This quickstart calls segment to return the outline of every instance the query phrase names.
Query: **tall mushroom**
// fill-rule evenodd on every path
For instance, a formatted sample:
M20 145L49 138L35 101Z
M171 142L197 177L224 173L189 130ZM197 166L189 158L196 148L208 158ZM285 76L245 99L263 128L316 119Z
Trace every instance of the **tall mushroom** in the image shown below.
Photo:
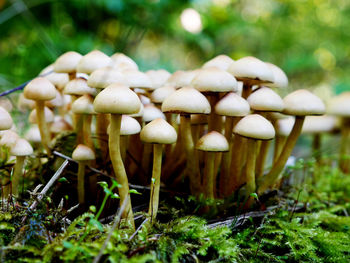
M136 93L135 93L126 86L116 84L112 84L100 92L96 97L93 104L95 112L104 113L110 113L111 115L109 142L109 152L116 178L121 187L119 188L120 202L120 206L127 198L125 209L122 214L123 219L127 217L134 228L134 222L132 209L129 191L128 180L121 156L120 147L120 130L122 114L131 114L136 113L139 111L141 103Z
M48 127L46 122L44 113L45 101L53 99L56 97L56 89L47 79L40 77L34 79L27 84L24 89L24 96L28 99L33 99L36 103L36 111L38 123L38 127L39 127L43 145L49 157L51 155L50 142L50 136Z
M151 187L149 209L149 215L151 216L151 220L155 219L157 214L159 201L159 194L161 173L162 151L162 145L175 143L177 139L177 135L175 129L161 117L152 121L142 128L140 136L141 140L146 143L153 143L153 167L152 174Z

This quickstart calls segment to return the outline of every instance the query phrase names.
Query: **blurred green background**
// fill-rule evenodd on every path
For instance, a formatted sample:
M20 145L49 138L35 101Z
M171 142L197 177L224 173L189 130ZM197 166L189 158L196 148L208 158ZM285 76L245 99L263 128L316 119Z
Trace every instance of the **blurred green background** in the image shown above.
M350 89L350 65L349 61L350 47L350 0L198 0L194 1L178 0L41 0L0 0L0 91L12 88L35 76L46 66L51 63L61 54L69 50L74 50L84 54L94 49L99 49L110 55L117 51L126 53L138 63L141 70L156 68L164 68L172 72L178 69L189 69L200 67L202 63L216 55L223 53L235 59L248 55L252 55L280 66L288 74L292 88L318 88L323 92L328 89L336 93ZM188 8L192 8L181 21L181 13Z

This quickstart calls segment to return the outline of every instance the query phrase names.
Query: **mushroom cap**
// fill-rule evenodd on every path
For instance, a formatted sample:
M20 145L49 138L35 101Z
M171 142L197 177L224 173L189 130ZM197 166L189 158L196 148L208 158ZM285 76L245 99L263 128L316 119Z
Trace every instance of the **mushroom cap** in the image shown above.
M74 150L72 154L72 158L77 161L84 161L95 160L95 155L92 149L91 150L88 146L81 144L79 144Z
M194 78L198 72L198 70L184 71L180 70L175 72L168 78L166 85L174 86L175 88L179 88L187 86L189 86Z
M306 116L302 129L302 133L307 134L313 134L330 132L335 129L337 120L334 116L324 115L322 116Z
M0 97L0 107L3 107L7 112L11 112L13 108L13 106L11 102L8 98L4 97Z
M25 134L24 136L27 141L34 143L39 143L41 142L41 138L40 131L37 125L32 125Z
M77 71L77 66L79 62L83 56L80 54L74 51L70 51L61 55L61 56L57 58L53 66L54 71L58 73L73 73Z
M0 146L12 147L15 143L19 136L18 137L17 133L11 130L6 130L1 132Z
M50 123L54 121L54 114L49 108L45 106L44 109L45 121L48 123ZM30 123L33 124L37 124L37 116L36 109L33 109L30 113L28 118Z
M285 107L282 113L289 115L301 116L312 115L323 115L325 112L325 106L321 99L316 96L309 91L304 89L300 89L293 92L289 94L283 99Z
M53 64L51 64L47 66L39 73L39 76L46 75L50 73L51 72L53 72L54 68Z
M64 103L63 98L61 94L57 89L56 92L56 97L54 99L47 101L45 101L45 105L50 108L60 107L63 106Z
M76 114L96 114L95 110L94 112L93 102L94 100L92 96L88 94L85 94L74 101L72 104L71 110Z
M247 79L254 80L258 83L272 82L274 81L273 74L271 70L266 63L254 57L248 56L235 61L231 64L228 70L228 72L235 76L237 80L241 80L243 81Z
M199 139L196 145L196 149L203 151L214 152L224 152L229 150L229 145L227 139L223 135L216 131L211 131Z
M143 127L140 134L140 139L144 142L148 143L169 144L175 143L177 139L177 134L174 128L166 121L163 119L159 118L152 121Z
M292 130L295 122L295 117L289 116L289 117L281 119L278 119L276 123L276 134L283 137L288 137Z
M327 109L328 113L334 115L344 117L349 117L350 115L350 92L344 92L339 95L333 98L328 102Z
M203 68L209 68L213 67L221 69L227 71L229 67L234 61L233 59L226 55L219 55L206 62L202 67Z
M125 84L129 86L131 88L138 88L149 89L153 89L151 80L148 75L140 71L131 69L128 69L121 72L123 73L125 80Z
M13 121L10 114L4 108L0 106L0 131L2 130L6 130L11 129L12 125L13 125Z
M263 87L259 89L250 94L247 100L252 110L270 112L279 112L283 110L284 108L284 103L281 97L275 92L271 89L266 87Z
M23 94L27 99L38 100L42 100L42 101L54 99L56 96L56 89L52 83L48 80L42 77L37 77L32 80L25 86Z
M132 117L134 118L141 117L143 116L144 108L143 104L141 103L139 111L135 113L131 114L128 115Z
M268 140L273 139L275 135L275 131L273 125L266 119L260 115L258 114L252 114L246 116L239 121L234 128L234 133L238 134L242 136L254 139L263 140Z
M152 104L148 104L144 106L144 109L142 117L142 121L146 123L153 121L155 119L159 118L166 119L164 113L158 108Z
M114 63L113 62L111 58L102 52L98 50L93 50L87 54L82 57L79 61L77 67L77 72L83 73L90 74L94 71L99 68L110 66Z
M274 79L273 83L265 84L268 86L274 88L286 88L288 85L288 78L282 69L281 69L277 66L271 63L266 62L273 74Z
M116 53L112 55L111 58L113 62L113 67L117 69L133 69L138 70L138 66L137 66L136 62L129 57L122 53Z
M215 106L215 111L218 115L231 116L238 116L236 117L244 116L248 115L250 112L250 107L248 103L245 99L238 95L234 93L229 93L223 97Z
M97 88L102 89L106 87L111 84L116 83L122 84L126 83L126 80L123 73L120 71L112 67L104 67L98 69L91 73L90 77L88 78L87 85L93 88Z
M60 73L52 72L47 75L44 76L44 78L45 78L51 82L56 88L60 90L64 88L65 86L69 81L69 75L65 73Z
M141 103L136 93L131 90L131 89L124 85L116 84L112 84L107 87L103 90L96 96L93 104L94 106L94 110L99 113L125 114L130 114L137 113L140 109Z
M138 121L132 117L131 117L127 115L122 115L121 126L120 131L120 135L131 135L139 133L141 131L141 127Z
M158 69L160 70L150 70L146 72L147 75L151 81L153 89L157 89L163 86L167 81L171 75L169 72L163 69Z
M25 111L27 109L31 109L35 108L35 101L30 99L27 99L22 92L19 96L17 104L17 106L21 111Z
M19 137L11 148L10 153L10 154L14 156L27 156L32 154L33 153L33 149L29 142L27 140L20 138Z
M204 95L194 88L190 87L185 87L180 89L173 93L164 100L161 108L163 112L181 113L194 114L209 114L211 110L210 104Z
M235 78L231 74L226 71L222 70L218 68L213 67L211 68L200 69L197 74L194 78L191 83L192 86L202 92L232 92L237 91L237 82Z
M154 103L161 103L169 96L177 90L172 86L164 86L154 90L151 94L151 101Z
M96 89L92 88L87 84L87 80L82 78L77 78L68 82L64 89L64 94L73 95L80 95L88 94L95 95L96 93Z
M60 117L57 120L56 117L54 121L50 126L50 132L54 134L56 134L60 133L64 131L71 131L73 129L72 127L64 118Z

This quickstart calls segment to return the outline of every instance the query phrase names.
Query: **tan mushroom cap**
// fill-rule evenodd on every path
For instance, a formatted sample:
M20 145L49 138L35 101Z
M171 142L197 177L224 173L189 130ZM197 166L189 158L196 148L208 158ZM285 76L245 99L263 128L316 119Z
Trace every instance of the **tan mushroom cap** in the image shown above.
M124 114L132 114L137 113L140 109L141 103L136 93L131 90L131 89L124 85L116 84L112 84L107 87L98 94L95 99L93 104L95 111L101 113Z
M275 136L275 131L273 125L266 119L260 115L258 114L252 114L246 116L239 121L234 128L234 133L238 134L242 136L254 139L263 140L269 140L274 138Z
M93 50L87 54L82 57L78 63L77 68L77 72L83 73L90 74L94 71L99 68L110 66L112 66L113 62L111 58L102 52L98 50Z
M331 99L328 103L327 108L327 112L330 114L343 117L350 117L350 92L344 92L339 95Z
M244 57L238 60L233 62L229 67L228 72L235 76L237 80L240 80L244 81L249 80L254 80L258 83L272 82L274 81L274 77L272 72L268 65L262 61L254 57L248 56L249 57Z
M15 143L19 136L18 137L17 133L11 130L6 130L1 132L0 146L12 147Z
M33 153L33 149L29 142L27 140L20 138L18 138L15 143L11 148L10 150L10 154L14 156L27 156L32 154Z
M93 102L94 100L92 96L88 94L85 94L74 101L71 108L72 112L76 114L96 114L95 110L94 112Z
M265 84L268 86L274 88L286 88L288 85L288 78L282 69L281 69L277 66L271 63L266 62L273 74L274 78L274 79L273 83Z
M50 123L54 121L54 114L49 108L45 106L44 109L45 121L48 123ZM28 118L30 123L33 124L37 124L37 116L36 109L33 109L30 113Z
M164 119L158 118L145 125L141 131L140 135L141 141L148 143L167 144L171 144L176 142L177 138L177 134L174 128L166 121Z
M271 89L266 87L262 87L252 93L247 99L248 102L252 110L270 112L281 112L284 108L284 103L282 98L275 92Z
M35 102L36 101L25 98L24 94L22 92L19 96L17 104L17 107L22 111L24 111L28 109L32 109L35 108Z
M56 91L56 97L53 99L45 102L45 105L50 108L61 107L62 107L64 103L63 98L61 94L57 89Z
M199 70L195 70L185 71L180 70L175 72L168 78L166 85L174 86L175 88L179 88L189 86L196 75L197 75L198 71Z
M198 141L196 145L196 149L198 150L212 152L225 152L229 150L229 145L227 139L221 134L215 131L212 131L207 134L201 137Z
M66 131L70 131L74 129L72 127L64 118L60 117L57 120L56 117L54 121L51 125L50 128L50 132L54 134L57 134Z
M144 106L144 109L142 117L142 121L146 123L153 121L155 119L159 118L166 119L166 118L163 112L158 108L152 104L148 104Z
M111 58L113 62L113 67L117 69L123 69L121 70L127 69L131 69L138 70L138 66L137 66L136 62L129 57L122 53L116 53L112 55Z
M68 82L64 89L64 94L73 95L79 95L79 96L87 94L95 95L96 93L96 89L88 86L86 79L81 78L77 78Z
M42 101L54 99L56 96L56 90L53 84L48 80L42 77L37 77L29 82L25 87L23 92L24 96L28 99L37 100L42 100Z
M74 150L72 154L72 158L77 161L84 161L95 160L95 155L92 149L91 150L88 146L81 144L79 144Z
M37 125L32 125L25 134L24 137L27 140L32 143L39 143L41 142L41 138L40 131Z
M210 104L204 95L200 93L197 89L190 87L185 87L180 89L173 93L163 101L161 108L163 112L181 113L194 114L209 114L211 110Z
M143 116L144 108L143 104L141 103L139 111L135 113L131 114L128 115L132 117L134 118L138 118Z
M172 86L164 86L157 89L152 92L150 97L152 102L155 103L161 103L169 96L177 90Z
M248 103L245 99L238 95L234 93L229 93L223 97L215 106L215 110L216 114L226 116L233 116L231 117L238 116L236 117L244 116L248 115L250 112L250 107Z
M11 116L8 112L8 111L4 109L4 108L0 106L0 131L2 130L6 130L11 129L12 125L13 125L13 121Z
M149 76L144 73L137 70L130 69L122 71L123 74L125 79L125 84L131 88L138 88L149 89L153 89L151 80L150 80Z
M125 84L126 80L123 73L120 71L114 68L110 67L103 67L105 68L100 68L96 70L92 73L88 79L87 83L89 87L95 88L102 89L106 87L111 84L117 83L121 84Z
M194 78L191 83L192 86L202 92L233 92L237 91L237 82L235 78L231 74L226 71L213 67L211 68L200 69Z
M157 89L163 86L167 81L171 75L169 72L163 69L158 69L160 70L150 70L146 72L147 75L150 79L152 84L152 88L155 89Z
M53 72L43 77L45 78L51 82L57 89L62 90L69 81L69 75L65 73L59 73Z
M53 66L54 71L58 73L73 73L77 71L77 66L79 62L83 56L77 52L73 51L70 51L63 54L59 57L58 57Z
M51 64L47 66L39 73L39 76L46 75L50 73L51 72L53 72L54 66L53 68L53 64Z
M233 59L226 55L219 55L206 62L202 67L203 68L210 68L212 67L219 68L219 69L227 71L229 67L234 61Z
M325 112L325 106L321 99L307 90L301 89L293 92L287 95L284 99L284 103L285 107L282 113L289 115L301 116L312 115L323 115Z
M127 115L123 115L122 118L121 122L120 135L124 136L129 135L131 135L139 133L141 131L141 127L138 121L132 117L131 117Z
M288 137L292 130L295 122L295 117L289 116L289 117L281 119L278 119L276 123L276 134L283 137Z
M335 117L327 115L322 115L324 116L307 116L304 121L302 129L302 133L307 134L311 134L324 133L333 131L336 127L337 121Z
M3 107L6 111L11 112L13 108L13 106L11 102L8 98L4 97L0 97L0 107Z

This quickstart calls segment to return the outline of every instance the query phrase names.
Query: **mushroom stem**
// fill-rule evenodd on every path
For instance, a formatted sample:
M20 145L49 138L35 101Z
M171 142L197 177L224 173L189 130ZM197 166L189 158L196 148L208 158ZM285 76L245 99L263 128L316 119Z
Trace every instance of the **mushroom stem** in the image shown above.
M160 182L161 174L162 152L162 144L154 144L153 147L153 168L152 173L151 188L150 195L149 212L148 212L151 217L151 223L156 219L157 211L158 211L159 199Z
M199 184L200 178L199 171L198 154L196 150L194 148L194 144L192 136L190 119L190 115L181 115L180 120L181 136L182 136L185 147L186 157L187 158L186 171L189 176L191 193L195 195L199 194L200 186L200 182Z
M91 135L91 129L92 115L88 114L84 114L83 117L83 128L84 140L84 144L88 146L89 148L94 149L94 146Z
M263 174L266 161L271 140L266 140L264 141L262 141L260 146L260 150L257 157L256 166L256 174L257 178L261 177Z
M243 84L242 93L242 97L245 99L247 99L252 92L252 86L247 84Z
M270 171L265 177L261 177L262 181L259 185L259 193L263 193L265 191L276 182L276 178L277 180L279 175L282 172L287 161L290 156L299 136L300 135L305 118L305 116L296 116L294 125L292 130L285 143L281 153Z
M255 175L256 155L257 141L253 139L248 139L247 144L247 156L248 156L247 160L245 173L246 181L246 187L248 196L256 190Z
M227 186L227 190L226 195L230 195L236 190L237 190L240 185L241 180L240 176L243 165L242 164L244 157L242 153L242 152L244 148L245 140L242 136L235 134L231 149L232 154L231 163L230 174Z
M213 199L215 198L214 191L214 181L215 173L214 169L215 159L215 152L206 152L205 155L206 153L205 171L206 171L204 180L205 194L206 198Z
M17 197L19 193L20 178L22 177L23 173L22 174L25 158L25 156L16 156L16 161L12 178L12 194Z
M76 133L77 137L76 140L77 140L76 144L84 144L84 118L83 114L75 114L76 120Z
M107 160L108 154L108 136L107 132L108 122L108 116L109 115L100 113L96 115L96 133L98 140L99 149L100 149L103 160Z
M128 199L126 204L125 209L122 213L122 218L127 218L131 224L133 228L135 228L133 214L130 197L129 190L128 179L126 173L125 168L122 161L120 150L120 131L121 121L122 115L118 114L111 114L110 130L114 132L109 133L109 148L110 156L115 174L117 181L122 187L118 188L120 199L120 205L121 207L125 199Z
M84 204L85 202L85 189L84 185L85 181L85 162L83 161L79 161L78 166L77 182L78 198L79 204Z
M280 155L286 140L286 137L280 135L276 135L274 147L274 153L273 162L274 164L277 160L279 155Z
M222 121L221 116L219 116L214 112L216 111L212 110L209 116L208 125L208 131L216 131L221 132L221 127ZM214 109L217 102L219 101L219 94L217 93L211 93L207 96L210 103L211 109Z
M50 136L48 127L46 122L45 117L44 111L45 103L44 101L38 101L40 100L36 101L36 111L38 123L38 125L40 132L43 145L46 151L48 156L51 156L50 141Z

